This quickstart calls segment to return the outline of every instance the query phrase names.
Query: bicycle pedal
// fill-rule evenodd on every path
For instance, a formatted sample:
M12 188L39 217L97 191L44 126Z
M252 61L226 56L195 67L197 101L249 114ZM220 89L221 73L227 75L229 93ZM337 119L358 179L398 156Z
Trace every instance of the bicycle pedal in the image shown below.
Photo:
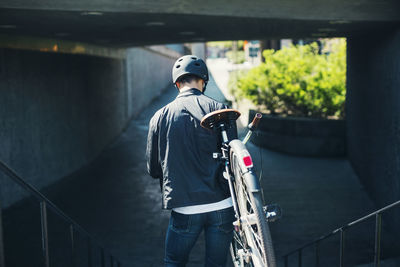
M279 205L277 204L271 204L269 205L263 207L263 208L266 218L268 222L274 222L278 220L282 217L282 211Z

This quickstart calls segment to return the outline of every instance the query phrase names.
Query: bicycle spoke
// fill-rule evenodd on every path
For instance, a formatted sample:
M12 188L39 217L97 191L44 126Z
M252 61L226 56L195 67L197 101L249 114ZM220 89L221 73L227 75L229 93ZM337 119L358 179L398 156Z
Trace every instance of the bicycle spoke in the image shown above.
M275 262L268 225L262 208L263 202L259 192L252 192L248 190L245 178L241 168L239 159L235 151L230 151L232 176L234 177L234 185L237 203L240 219L240 224L237 224L239 233L234 238L234 245L232 255L235 263L235 267L263 267L267 266L272 267L276 267Z
M256 216L254 210L253 204L242 181L241 180L238 184L240 193L244 198L246 201L246 203L241 203L242 208L244 206L247 213L242 217L245 221L246 223L245 227L252 233L250 233L254 238L255 244L253 244L254 248L255 249L256 249L255 253L260 254L261 258L264 259L264 252L262 243L262 239L258 231L256 232L254 228L254 224L256 228L257 226L254 222L250 222L248 218L249 218L249 214L251 216Z
M243 244L241 240L239 240L241 239L236 236L238 235L234 235L234 238L237 243L243 248Z

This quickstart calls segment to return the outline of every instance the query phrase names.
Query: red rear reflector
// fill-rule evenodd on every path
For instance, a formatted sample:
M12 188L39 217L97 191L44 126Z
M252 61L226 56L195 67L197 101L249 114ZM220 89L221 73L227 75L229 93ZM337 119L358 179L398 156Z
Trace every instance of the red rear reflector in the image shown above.
M250 155L243 157L243 161L246 167L252 167L253 165L252 159Z

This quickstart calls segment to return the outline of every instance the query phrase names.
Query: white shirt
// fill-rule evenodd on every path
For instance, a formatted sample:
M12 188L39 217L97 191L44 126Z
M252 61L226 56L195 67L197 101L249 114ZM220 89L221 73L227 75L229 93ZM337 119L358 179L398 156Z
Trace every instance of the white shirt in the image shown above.
M189 215L193 214L197 214L220 210L231 207L233 206L231 197L230 197L221 201L208 204L195 205L183 207L173 208L172 210L178 213Z

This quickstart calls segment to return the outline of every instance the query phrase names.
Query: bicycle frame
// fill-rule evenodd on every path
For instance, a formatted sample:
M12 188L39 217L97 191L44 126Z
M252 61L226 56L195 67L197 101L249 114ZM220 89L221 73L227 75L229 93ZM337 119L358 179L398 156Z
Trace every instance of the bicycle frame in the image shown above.
M221 159L225 160L225 170L223 175L228 182L236 219L240 219L240 217L236 195L234 190L233 181L234 177L231 173L230 169L229 152L229 147L235 145L235 139L229 142L227 135L226 128L224 123L220 123L219 127L221 131L222 138L223 144L221 149L222 151L222 155ZM252 170L252 163L251 167L243 166L242 167L243 176L249 186L250 192L257 192L261 191L261 187L259 181L253 173ZM244 144L249 140L251 136L253 131L249 130L245 138L242 142Z
M232 177L230 170L229 154L229 147L228 143L229 141L227 135L226 129L224 123L221 123L220 126L223 144L221 148L222 155L221 159L225 160L224 167L225 165L225 170L223 174L225 179L229 180L228 181L229 188L235 213L235 215L236 219L240 219L240 217L236 195L234 189Z

